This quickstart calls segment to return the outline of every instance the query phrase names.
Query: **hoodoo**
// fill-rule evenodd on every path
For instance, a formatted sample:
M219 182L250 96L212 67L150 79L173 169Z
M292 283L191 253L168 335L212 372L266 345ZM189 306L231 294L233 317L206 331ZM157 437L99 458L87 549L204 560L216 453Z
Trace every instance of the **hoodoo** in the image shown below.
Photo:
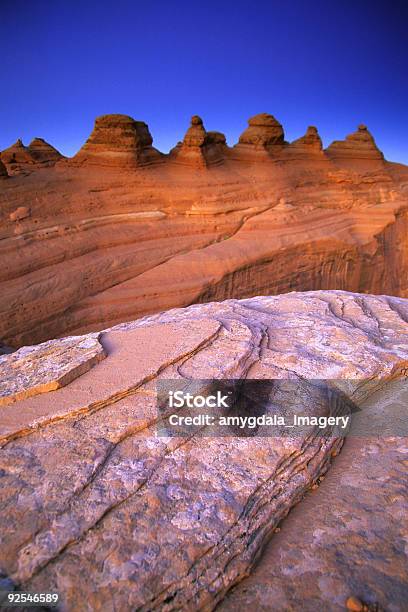
M357 131L347 136L345 140L341 141L335 141L326 149L326 153L333 161L342 160L368 160L381 161L385 158L382 153L378 148L373 137L365 125L360 124Z
M14 144L1 152L1 160L5 165L9 174L19 174L28 169L32 169L32 166L36 163L29 149L23 143L21 139L18 139Z
M285 149L285 156L292 158L307 159L315 157L319 158L319 159L323 157L322 148L322 141L315 126L309 126L307 129L306 134L298 139L290 143Z
M64 157L56 149L41 138L34 138L29 146L25 146L20 138L13 145L1 152L0 156L7 169L10 174L25 174L39 168L46 166L51 166Z
M265 113L261 113L252 117L248 121L248 127L241 135L239 139L239 143L235 146L233 151L241 156L251 155L255 154L256 157L268 153L276 154L280 152L285 143L284 138L284 131L281 124L272 115Z
M161 155L152 145L153 140L146 123L140 121L136 121L131 117L119 114L111 114L98 117L95 122L94 129L86 142L70 163L76 165L91 164L113 166L136 166L149 164L161 160Z
M32 140L28 147L29 151L36 162L45 165L51 165L63 158L63 157L59 151L43 139L37 137Z
M170 158L177 162L196 167L204 167L209 165L222 163L227 148L224 134L217 132L206 132L202 119L198 115L194 115L191 119L191 123L182 142L180 142L174 147L170 153Z

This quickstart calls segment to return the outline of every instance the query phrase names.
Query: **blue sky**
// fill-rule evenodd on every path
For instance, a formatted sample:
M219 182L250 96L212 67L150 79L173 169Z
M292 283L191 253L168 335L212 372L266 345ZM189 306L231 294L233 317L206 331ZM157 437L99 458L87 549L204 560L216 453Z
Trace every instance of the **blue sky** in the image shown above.
M0 149L6 148L20 136L27 143L35 136L43 137L67 155L73 155L88 137L96 116L107 113L125 113L148 123L156 146L165 152L182 138L193 113L201 115L207 128L225 132L229 144L234 144L245 127L248 117L259 112L270 112L282 122L288 141L301 136L310 124L317 126L326 145L355 130L358 123L366 123L388 159L408 163L408 37L405 32L408 15L408 2L306 0L276 1L208 0L204 2L167 1L45 0L8 2L0 0Z

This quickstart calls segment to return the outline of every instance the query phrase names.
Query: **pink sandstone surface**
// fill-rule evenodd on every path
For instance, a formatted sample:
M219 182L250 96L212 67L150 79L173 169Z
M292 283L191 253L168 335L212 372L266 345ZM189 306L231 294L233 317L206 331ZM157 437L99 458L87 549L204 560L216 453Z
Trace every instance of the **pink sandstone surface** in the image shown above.
M60 593L60 610L135 610L186 611L222 609L297 610L344 610L348 597L360 599L367 610L404 611L407 598L405 538L407 481L404 439L381 432L363 439L351 438L345 441L330 430L321 436L313 426L300 436L241 437L157 437L156 383L161 380L275 379L270 398L274 407L288 408L287 384L298 385L297 406L307 413L333 415L340 405L308 381L319 378L336 380L337 389L361 406L374 397L373 417L386 423L392 413L386 385L405 383L408 369L408 299L334 291L318 291L193 305L186 309L174 309L88 335L55 340L0 357L4 402L0 409L0 572L3 582L26 591ZM58 385L39 388L45 370ZM89 363L88 372L77 367ZM406 416L406 398L401 407Z

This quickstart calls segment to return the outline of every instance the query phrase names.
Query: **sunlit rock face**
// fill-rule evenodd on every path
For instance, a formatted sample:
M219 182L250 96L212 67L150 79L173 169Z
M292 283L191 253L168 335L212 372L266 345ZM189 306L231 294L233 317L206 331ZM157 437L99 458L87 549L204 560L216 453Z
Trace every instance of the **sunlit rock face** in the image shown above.
M194 115L191 119L191 123L186 133L182 142L178 143L170 153L169 159L185 165L197 168L203 168L215 164L219 164L223 162L223 158L226 153L226 140L224 135L219 132L207 132L205 128L202 120L198 115Z
M316 127L314 126L309 126L304 136L290 143L283 151L287 159L302 159L311 161L314 157L321 160L324 156L321 138Z
M150 134L147 124L141 121L137 121L126 115L113 114L101 116L96 119L94 129L87 141L80 151L76 154L71 163L76 164L86 164L121 166L134 166L146 164L160 160L160 153L152 147L153 140Z
M51 165L62 159L61 153L51 145L41 138L34 138L30 143L28 147L29 150L36 163L43 164L47 164Z
M381 162L384 158L383 154L378 148L373 137L365 125L360 124L357 131L347 136L345 140L341 141L334 141L326 150L327 156L334 161L369 162Z
M145 123L123 115L108 115L98 118L89 140L73 158L41 163L34 160L35 154L44 160L52 155L49 146L37 139L27 148L20 142L4 153L9 176L0 181L0 342L13 348L65 335L87 332L169 308L210 301L300 290L335 289L408 296L408 167L384 160L368 131L362 125L354 135L323 150L317 128L310 126L302 137L286 143L281 123L270 114L263 113L252 117L237 146L227 146L223 133L207 129L201 118L194 114L183 140L168 154L159 153L152 145L152 138Z
M11 146L0 153L0 158L10 175L26 174L43 167L52 166L58 161L63 159L63 156L51 145L41 138L34 138L28 146L24 145L20 138Z

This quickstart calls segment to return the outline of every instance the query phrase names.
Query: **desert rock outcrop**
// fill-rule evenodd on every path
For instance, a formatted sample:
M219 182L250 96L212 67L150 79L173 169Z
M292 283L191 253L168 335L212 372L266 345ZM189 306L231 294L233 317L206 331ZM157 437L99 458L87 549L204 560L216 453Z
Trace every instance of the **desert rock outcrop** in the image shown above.
M224 135L219 132L207 132L204 127L203 121L198 115L194 115L191 119L191 124L186 133L183 141L176 146L170 153L170 158L180 163L199 168L214 164L222 163L226 148L226 140Z
M0 571L3 579L28 592L59 592L61 610L82 609L84 600L93 610L212 610L235 584L250 573L265 544L295 503L308 504L302 497L326 475L320 487L330 486L331 463L345 440L330 427L321 433L314 425L298 435L204 437L200 431L188 437L158 437L157 384L170 379L190 385L193 380L246 379L268 380L265 411L333 416L347 407L340 397L361 402L385 386L387 379L403 380L408 364L408 301L403 299L323 291L204 304L158 314L94 334L84 338L66 338L1 357L3 367L12 366L27 392L32 384L38 395L18 399L12 380L8 395L11 404L0 407L0 528ZM341 556L342 573L336 583L319 573L324 566L318 543L325 544L316 522L312 545L305 532L294 557L290 528L287 549L280 538L281 561L273 563L283 572L286 566L290 576L313 569L327 609L337 605L338 593L343 594L343 576L355 571L352 595L374 597L379 605L397 611L406 599L406 588L399 572L399 553L390 546L391 556L376 558L376 571L388 575L385 587L363 584L364 574L356 565L356 557ZM375 476L366 483L356 506L345 508L359 474L348 462L342 464L343 484L350 495L340 509L345 521L353 514L354 543L363 541L358 526L368 529L366 543L373 546L379 533L366 521L367 509L383 492L384 482ZM85 358L97 341L103 346L103 358L85 373L78 371L64 386L53 391L36 387L46 363L56 382L73 360ZM402 541L403 522L382 523L381 537L389 543ZM343 537L343 524L334 522L331 506L325 518L331 538ZM336 379L329 395L314 379ZM293 596L292 580L286 580L286 599ZM30 380L26 375L30 351L32 356ZM389 408L386 402L379 407L385 419ZM313 523L317 516L308 508L308 522ZM332 481L338 493L339 474ZM406 480L401 480L399 494L406 488ZM298 393L288 395L294 384ZM313 589L310 578L305 588Z
M262 155L266 152L272 153L276 155L280 153L284 144L284 132L281 124L271 115L267 113L261 113L248 119L248 128L240 135L239 142L233 149L233 153L237 153L243 156L257 153Z
M25 174L39 168L53 165L64 157L54 147L41 138L34 138L31 142L29 146L25 146L20 138L11 146L0 153L0 158L11 175Z
M35 161L28 147L24 145L21 139L18 139L14 144L1 152L1 160L6 167L9 174L18 174L32 168L35 163Z
M152 147L153 140L149 131L147 124L141 121L135 121L132 117L118 114L102 115L96 119L93 131L85 144L69 163L74 164L88 164L122 166L134 166L148 164L160 160L161 154Z
M28 149L36 163L43 164L51 165L62 159L63 157L59 151L43 139L37 137L32 140L28 147Z
M177 151L165 156L154 151L146 125L118 114L100 118L89 142L73 159L60 161L50 168L32 164L30 173L0 181L0 343L16 348L64 335L81 334L172 307L185 306L194 303L265 294L276 294L296 289L309 290L333 288L362 292L408 296L408 167L378 158L362 159L362 151L373 151L372 139L363 128L355 139L345 140L348 157L332 159L326 151L320 151L320 138L313 128L295 142L284 144L282 126L272 116L263 114L252 119L246 143L229 149L222 133L207 131L197 117ZM237 153L238 147L243 147L245 154ZM146 163L154 158L161 163Z
M345 140L341 141L334 141L326 150L326 154L333 160L367 160L382 161L384 158L382 153L378 148L373 137L365 125L360 124L357 131L347 136Z
M306 134L300 138L290 143L284 150L286 155L290 157L302 158L308 160L312 159L313 155L314 154L319 157L323 156L322 147L322 141L315 126L309 126L307 129Z

